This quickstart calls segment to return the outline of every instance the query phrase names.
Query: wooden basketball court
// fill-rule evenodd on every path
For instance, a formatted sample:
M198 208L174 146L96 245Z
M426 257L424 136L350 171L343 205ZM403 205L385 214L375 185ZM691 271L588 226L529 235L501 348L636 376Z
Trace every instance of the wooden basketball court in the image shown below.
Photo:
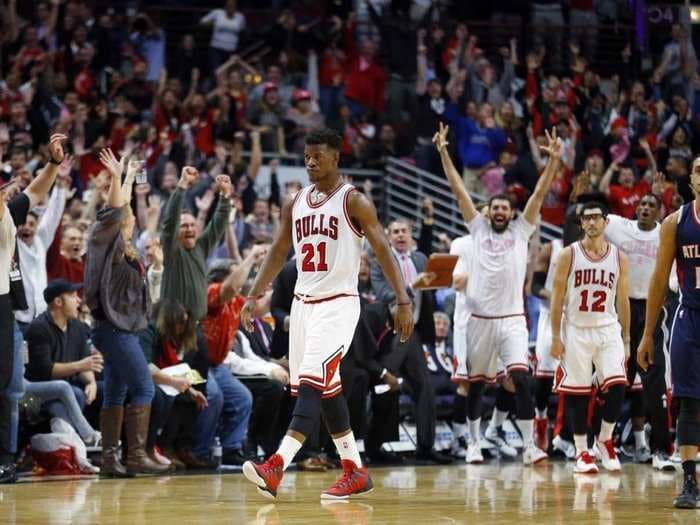
M384 524L442 524L481 523L489 525L530 523L547 524L590 524L647 523L662 525L669 523L700 524L700 510L680 511L671 507L680 475L653 471L648 465L625 465L621 475L573 476L571 463L556 462L528 469L516 462L473 466L379 468L371 470L376 490L364 499L321 506L319 492L334 481L339 471L322 474L288 471L280 489L280 498L273 504L258 495L254 487L239 473L111 480L88 479L19 484L0 487L0 524L125 524L129 525L182 524L339 524L343 525Z

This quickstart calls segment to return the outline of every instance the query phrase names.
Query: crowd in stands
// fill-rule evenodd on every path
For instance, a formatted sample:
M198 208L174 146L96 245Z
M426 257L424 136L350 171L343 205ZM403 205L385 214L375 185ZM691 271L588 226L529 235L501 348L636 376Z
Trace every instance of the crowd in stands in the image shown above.
M577 207L590 199L608 202L611 213L632 219L642 198L650 192L662 202L661 218L693 198L689 175L694 153L698 152L697 60L689 25L675 24L652 71L641 71L636 41L617 51L620 66L607 78L596 69L597 25L615 14L592 6L616 4L591 0L508 2L491 19L501 21L490 48L484 49L460 12L462 2L366 2L319 2L313 15L285 7L266 23L252 26L234 0L210 7L186 34L171 33L158 23L157 12L123 10L87 0L54 0L24 3L8 0L0 8L0 184L3 202L0 241L0 276L10 273L10 285L0 282L0 308L15 315L0 322L0 431L0 479L14 479L14 464L34 433L44 432L50 416L67 420L87 446L115 447L116 411L105 428L103 362L90 331L95 322L83 291L89 271L85 256L91 232L105 222L113 179L123 175L100 154L109 148L125 174L123 190L136 228L125 254L143 273L151 303L138 338L148 373L137 379L143 386L126 405L150 405L150 418L126 444L144 447L151 470L211 467L210 450L220 441L224 464L238 465L259 451L274 452L293 411L287 360L289 316L297 270L291 261L259 302L252 333L237 325L247 288L278 229L281 203L301 189L302 180L279 184L280 161L303 152L306 132L324 125L336 129L344 136L340 167L383 169L388 157L400 157L436 175L443 172L432 138L440 122L450 124L450 147L468 190L485 198L506 192L521 210L545 165L537 150L552 127L563 141L563 163L544 201L541 219L568 232L577 226ZM372 462L397 461L381 444L398 439L401 394L407 397L417 429L416 458L439 463L451 461L434 449L439 397L453 395L451 335L454 289L419 293L416 330L423 345L400 345L393 335L388 307L393 298L378 266L368 252L359 271L363 311L352 348L340 368L353 430ZM407 284L417 288L426 255L449 251L451 242L434 231L432 202L425 201L420 225L401 217L383 217L396 257L414 262L402 266ZM332 467L330 440L319 430L317 439L308 440L297 462L303 468L320 471ZM182 362L196 372L182 379L162 371ZM534 41L522 42L518 24L537 23ZM263 43L268 52L261 57L243 54L250 43ZM255 183L264 165L271 171L269 189ZM16 229L16 244L4 231L10 213ZM197 37L211 30L209 46L199 46ZM387 385L388 394L377 394L376 386ZM567 22L575 26L570 33L559 29Z

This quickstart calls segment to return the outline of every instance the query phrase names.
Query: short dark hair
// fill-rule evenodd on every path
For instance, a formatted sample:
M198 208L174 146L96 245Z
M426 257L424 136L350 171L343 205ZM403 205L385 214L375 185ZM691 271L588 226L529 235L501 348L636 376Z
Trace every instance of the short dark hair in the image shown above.
M504 193L499 193L490 197L488 201L488 207L490 208L491 205L493 201L498 200L503 200L508 202L511 208L514 208L514 205L509 195L508 195Z
M656 203L658 208L661 208L663 203L661 197L651 192L649 192L642 196L640 200L640 204L642 199L646 198L646 197L650 197L654 199Z
M582 217L585 211L591 209L595 209L597 208L601 210L603 217L607 217L608 213L608 210L606 205L599 201L591 201L584 203L579 212L579 217Z
M308 133L305 139L305 145L321 145L325 144L328 148L338 151L342 148L343 138L336 130L329 128L317 128Z

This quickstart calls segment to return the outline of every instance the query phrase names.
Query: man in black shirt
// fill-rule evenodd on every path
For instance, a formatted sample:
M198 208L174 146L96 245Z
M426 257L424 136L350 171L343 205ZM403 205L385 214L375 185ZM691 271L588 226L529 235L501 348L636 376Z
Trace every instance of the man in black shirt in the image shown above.
M416 91L418 96L415 121L416 137L416 163L420 168L433 173L439 173L441 168L440 159L432 143L432 137L440 122L444 120L443 115L447 106L447 102L443 95L443 87L438 77L425 81L425 66L422 59L419 63L419 70Z
M98 395L99 388L94 374L102 371L103 359L99 351L91 353L89 341L89 327L78 320L80 300L77 291L82 288L82 284L73 284L63 279L57 279L50 282L44 292L44 297L47 303L47 311L40 315L29 324L26 334L29 356L25 375L28 381L47 381L61 379L70 383L80 406L92 405ZM53 401L48 404L47 408L53 415L61 417L66 413L60 402Z

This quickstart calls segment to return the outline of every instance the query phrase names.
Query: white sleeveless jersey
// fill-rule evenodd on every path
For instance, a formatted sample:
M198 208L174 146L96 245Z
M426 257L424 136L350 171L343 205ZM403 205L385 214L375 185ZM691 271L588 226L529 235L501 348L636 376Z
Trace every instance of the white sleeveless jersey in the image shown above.
M292 232L298 275L294 293L316 299L321 299L339 295L358 295L358 277L362 247L363 235L351 221L347 207L348 195L356 189L350 184L343 184L318 203L312 203L311 196L314 186L305 187L296 195L292 210Z
M608 248L606 253L602 258L594 260L585 251L580 242L576 242L572 245L572 261L568 278L567 295L565 303L565 318L566 322L576 326L585 328L606 326L617 322L616 299L617 282L620 270L619 252L616 246L608 242Z
M553 289L554 276L556 268L556 265L559 254L563 248L563 242L559 239L555 239L551 241L551 249L548 269L544 288L551 293ZM549 311L550 307L549 301L543 301L541 303L540 308Z

